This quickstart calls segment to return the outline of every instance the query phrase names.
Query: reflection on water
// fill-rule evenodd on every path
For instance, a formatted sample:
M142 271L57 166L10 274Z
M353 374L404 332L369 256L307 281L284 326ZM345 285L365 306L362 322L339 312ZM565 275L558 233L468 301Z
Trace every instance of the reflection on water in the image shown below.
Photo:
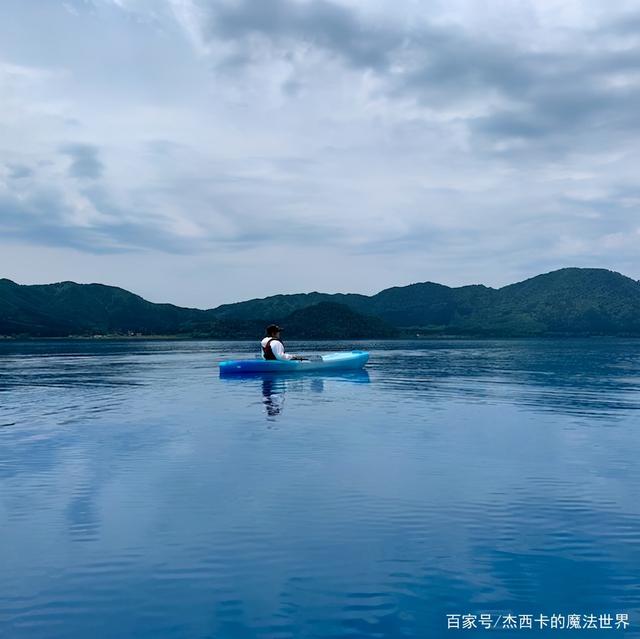
M286 385L286 380L279 380L271 378L267 378L262 380L262 394L264 399L263 403L268 417L273 418L280 414L284 405Z
M446 613L629 613L632 627L618 636L637 636L640 619L637 579L640 569L640 467L637 462L640 397L640 342L629 340L557 340L458 341L291 344L292 350L310 352L366 348L372 355L366 371L219 378L217 361L254 354L255 344L190 342L0 342L0 636L15 638L135 637L154 638L446 637Z
M224 384L242 384L256 387L260 386L263 399L263 404L267 417L271 420L275 419L283 410L287 389L300 393L322 394L325 390L325 382L333 382L370 383L370 377L366 370L350 371L293 373L251 373L219 377Z

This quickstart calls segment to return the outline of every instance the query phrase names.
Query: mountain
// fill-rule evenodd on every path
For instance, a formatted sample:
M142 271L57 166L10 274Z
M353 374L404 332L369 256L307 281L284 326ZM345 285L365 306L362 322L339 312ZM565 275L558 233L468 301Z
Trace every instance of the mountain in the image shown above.
M474 317L475 324L490 325L503 334L640 335L640 283L621 274L603 269L566 268L529 279L500 289L493 304L482 308Z
M230 304L225 304L210 311L217 319L232 320L255 318L277 321L294 312L321 303L328 302L344 304L357 311L359 306L366 307L366 301L371 299L364 295L352 294L332 294L314 292L298 294L282 294Z
M123 289L99 284L79 284L68 282L45 285L20 285L6 279L0 279L0 336L54 337L108 334L177 335L226 339L256 339L262 336L265 325L274 322L285 325L287 339L376 338L423 335L496 336L610 335L640 336L640 283L621 274L603 269L565 268L498 289L477 285L454 288L430 282L386 289L374 295L313 293L275 296L219 306L208 310L184 308L168 304L155 304Z
M216 317L212 311L177 307L169 304L155 304L123 289L99 284L79 284L68 282L46 285L19 285L7 279L0 279L0 335L34 337L51 337L136 334L145 335L172 335L224 339L256 339L263 336L265 326L272 321L269 317ZM397 330L378 318L366 317L341 304L333 302L322 302L304 306L284 305L276 320L287 325L287 338L338 338L391 337L397 334ZM292 313L286 312L291 308L297 309Z
M0 282L0 334L10 335L21 334L33 336L52 336L87 335L120 332L130 332L146 334L161 334L172 333L181 324L207 318L206 313L200 310L183 308L167 304L154 304L123 289L99 284L82 285L71 282L42 285L23 286L3 278Z
M377 317L400 329L405 336L426 335L493 336L631 335L640 337L640 283L618 273L603 269L565 268L498 289L477 285L453 288L430 282L386 289L372 296L341 294L280 295L223 306L211 311L214 317L232 317L238 320L268 312L263 318L283 316L280 309L300 308L323 301L337 301L362 314Z
M391 338L400 336L399 330L379 318L367 316L356 312L344 304L333 302L321 302L295 310L284 316L281 310L275 319L238 319L224 318L214 319L211 312L206 312L206 317L180 324L178 333L185 334L194 337L224 339L255 339L264 336L265 326L275 321L284 327L284 339L340 339Z
M298 339L352 339L375 338L392 338L399 336L399 331L385 321L378 318L366 316L356 312L343 304L332 302L322 302L294 311L282 320L283 331L287 338Z

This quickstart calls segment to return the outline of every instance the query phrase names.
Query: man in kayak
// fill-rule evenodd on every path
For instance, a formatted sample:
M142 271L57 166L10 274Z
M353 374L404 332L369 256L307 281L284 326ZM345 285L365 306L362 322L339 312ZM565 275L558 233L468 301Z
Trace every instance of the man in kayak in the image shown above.
M304 360L305 358L288 354L286 353L280 336L282 328L274 324L268 326L266 330L267 336L261 341L262 353L264 360Z

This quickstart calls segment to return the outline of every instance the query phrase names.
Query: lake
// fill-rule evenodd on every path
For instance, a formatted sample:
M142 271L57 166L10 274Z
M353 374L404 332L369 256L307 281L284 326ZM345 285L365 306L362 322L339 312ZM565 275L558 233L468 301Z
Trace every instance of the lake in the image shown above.
M218 360L255 354L257 345L237 342L101 341L0 342L0 638L279 638L527 636L640 636L640 340L595 339L591 340L545 340L292 343L288 350L299 353L364 348L372 353L365 372L277 377L219 378ZM577 623L583 629L550 629Z

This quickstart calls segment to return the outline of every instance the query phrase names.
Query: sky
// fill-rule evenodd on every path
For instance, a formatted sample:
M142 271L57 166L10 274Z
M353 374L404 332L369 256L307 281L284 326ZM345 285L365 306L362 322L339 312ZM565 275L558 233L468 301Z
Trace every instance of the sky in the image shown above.
M640 2L586 0L5 0L0 3L0 275L25 284L68 280L118 285L154 301L207 308L223 303L280 293L315 291L374 293L387 287L429 280L453 286L480 283L498 287L564 266L603 267L640 279Z

